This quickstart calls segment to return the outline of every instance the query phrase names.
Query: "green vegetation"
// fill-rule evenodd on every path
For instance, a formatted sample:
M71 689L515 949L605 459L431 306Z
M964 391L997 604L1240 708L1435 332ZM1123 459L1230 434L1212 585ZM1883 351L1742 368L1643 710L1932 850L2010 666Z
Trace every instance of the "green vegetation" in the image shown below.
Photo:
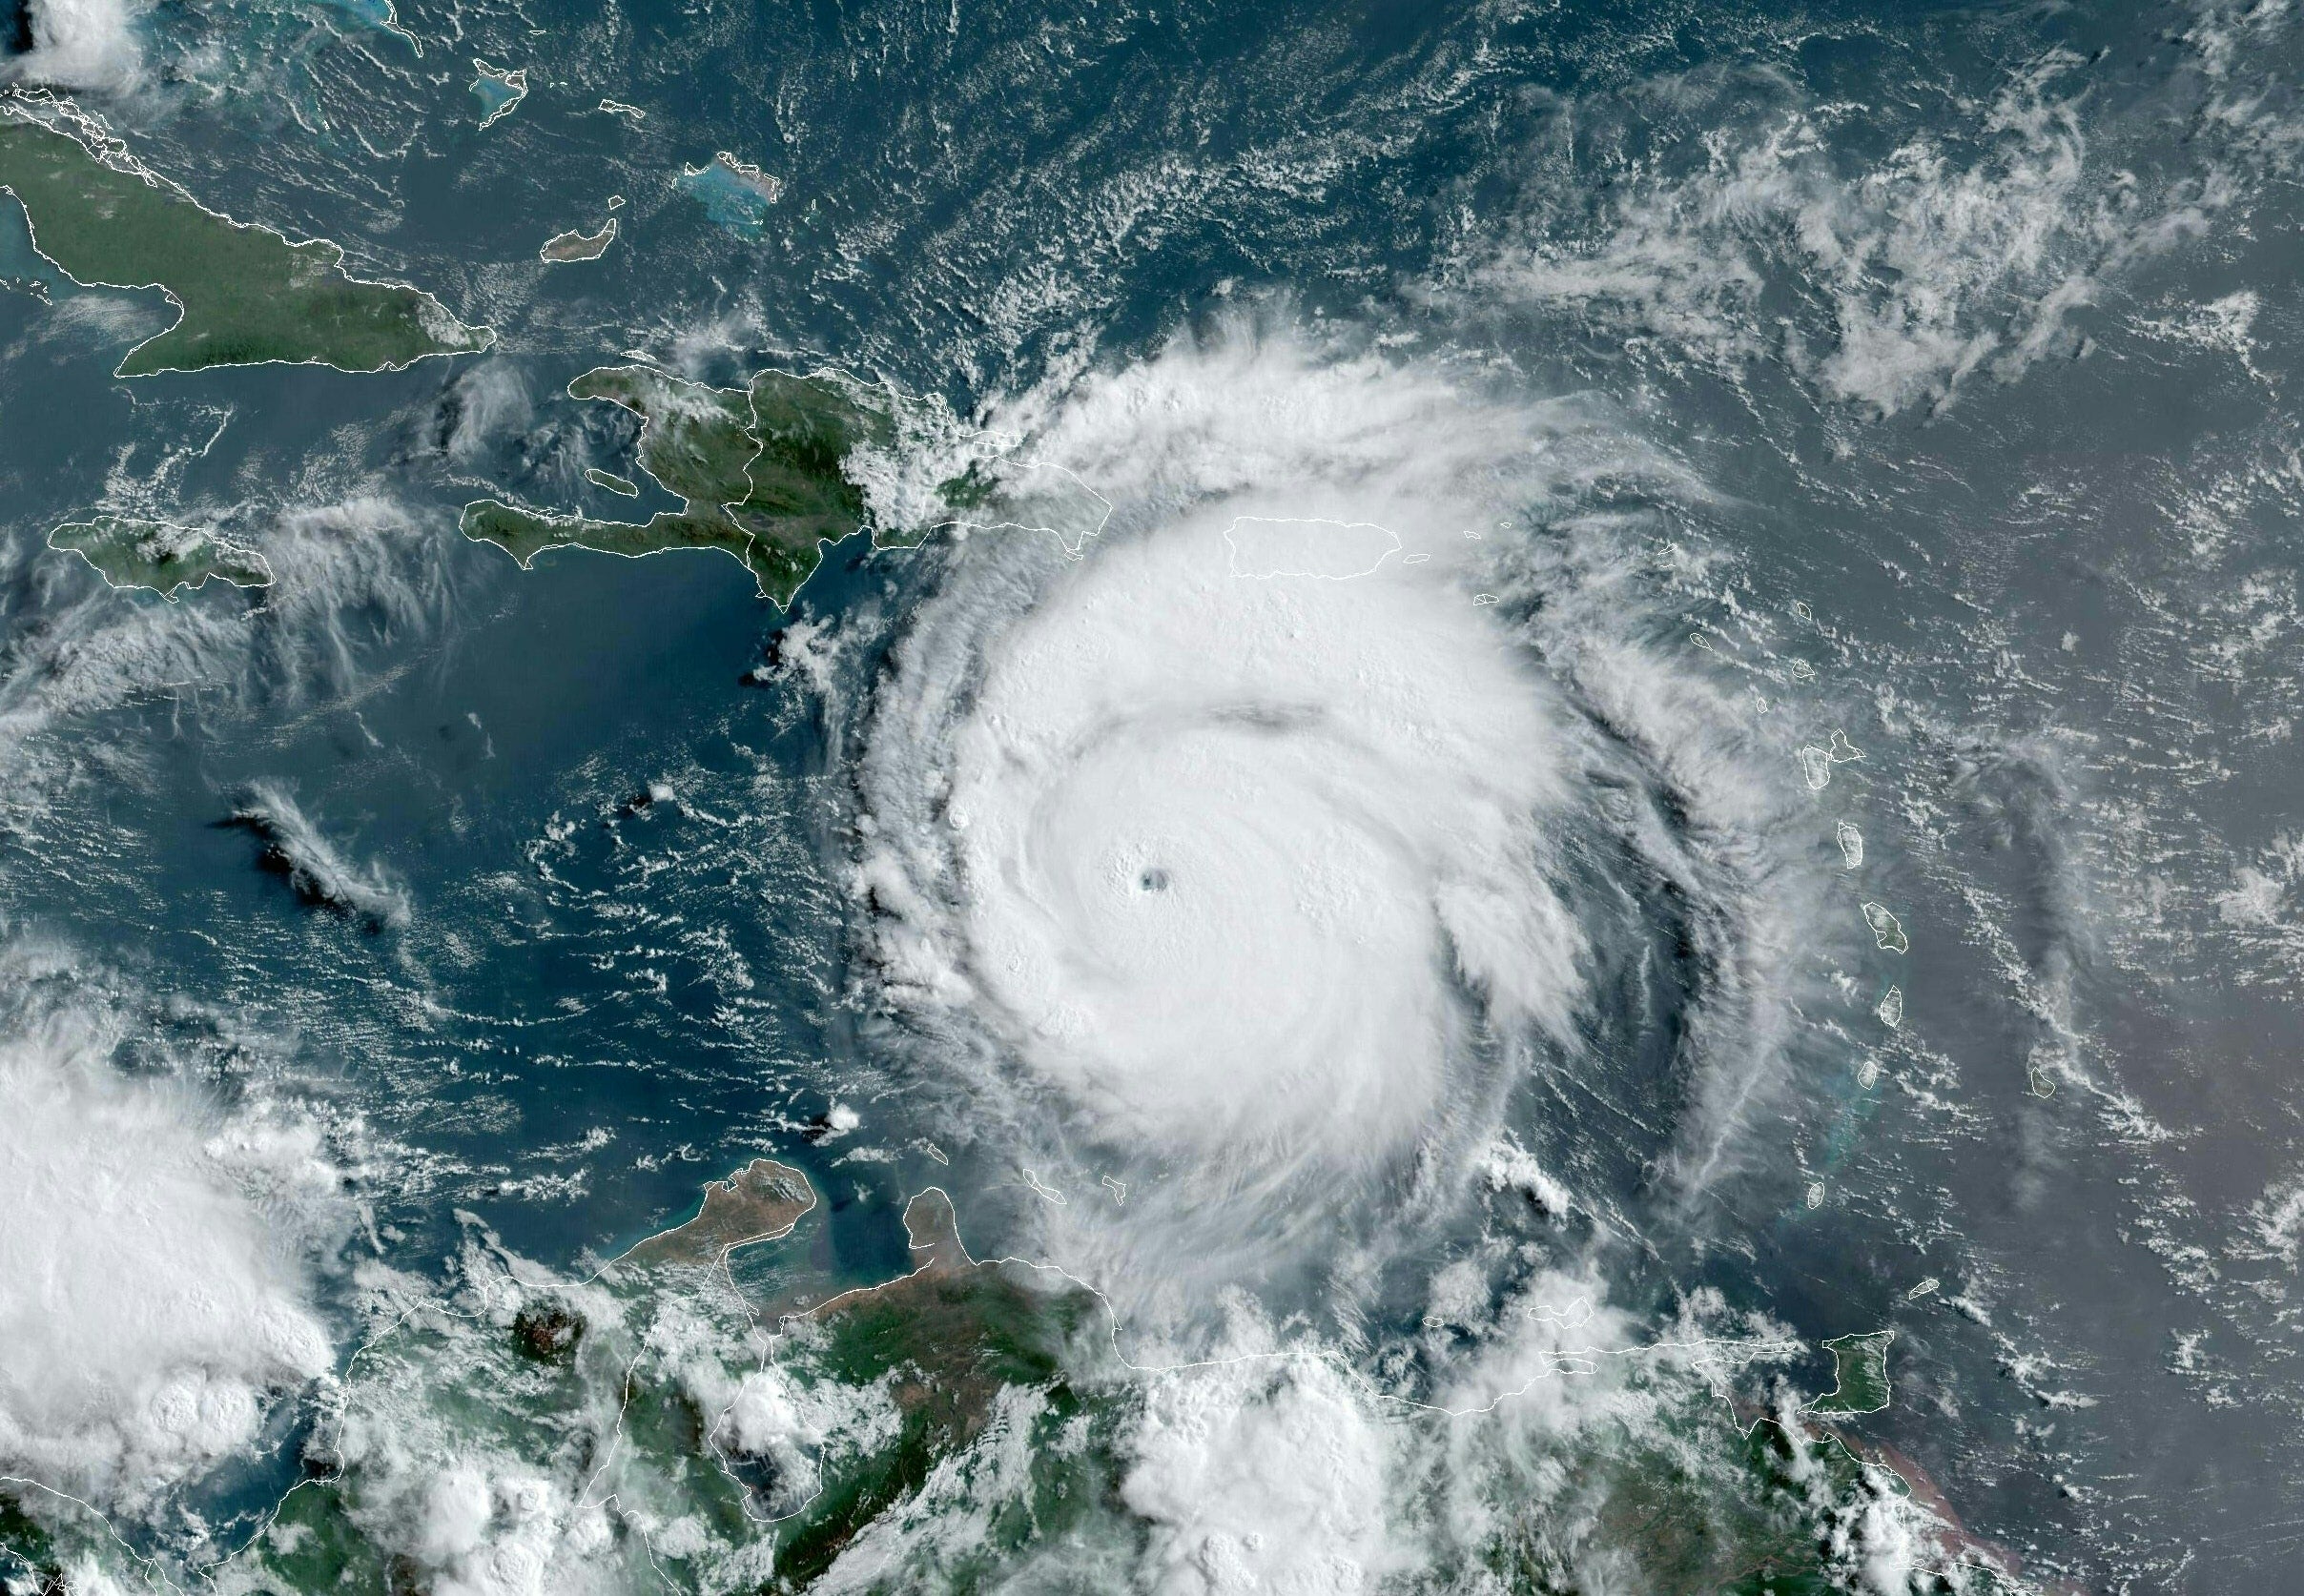
M615 1268L586 1286L559 1290L494 1282L487 1295L519 1294L507 1322L420 1312L389 1331L356 1361L348 1410L307 1454L313 1477L291 1492L223 1585L278 1596L335 1590L368 1596L433 1588L442 1572L415 1562L398 1526L435 1471L469 1462L549 1486L548 1501L602 1503L608 1540L581 1555L650 1587L726 1596L810 1589L867 1530L912 1508L936 1477L1022 1457L1022 1477L1002 1474L988 1507L991 1533L939 1570L941 1587L974 1589L1018 1556L1102 1523L1129 1527L1121 1496L1121 1427L1132 1408L1117 1385L1077 1375L1101 1305L1068 1282L1053 1292L1029 1269L970 1262L953 1248L912 1276L847 1295L788 1323L774 1360L792 1400L818 1413L849 1415L802 1443L807 1453L744 1454L723 1422L735 1381L752 1367L756 1306L710 1285L706 1273ZM664 1556L636 1526L659 1538L684 1524L687 1550ZM729 1177L769 1194L760 1163ZM47 1546L28 1520L19 1538L30 1551Z
M40 253L82 284L163 288L182 310L175 325L131 350L117 370L122 377L271 362L319 363L354 372L398 369L425 357L473 352L493 342L490 331L463 326L428 295L408 287L362 281L341 272L342 251L327 241L294 243L270 229L237 223L205 209L172 185L106 164L78 140L36 123L0 118L0 185L25 205Z
M170 1583L157 1565L125 1554L126 1545L103 1517L69 1496L49 1492L21 1482L0 1482L0 1588L14 1596L72 1596L78 1592L99 1590L119 1596L179 1596L179 1587Z
M637 365L593 369L567 385L570 398L613 403L642 418L637 452L640 469L684 503L643 522L601 520L575 510L527 507L490 498L465 504L460 524L467 537L503 547L525 569L539 554L568 546L634 557L678 548L718 549L751 570L762 595L783 606L820 563L822 544L869 527L880 546L915 543L937 529L964 527L1052 535L1073 552L1101 532L1113 507L1069 470L1024 460L979 435L981 453L938 483L934 495L902 527L877 524L852 472L859 447L888 445L897 437L897 417L878 397L843 377L763 371L742 388L715 388ZM630 480L588 466L586 481L611 493L638 495Z
M651 479L686 501L680 510L662 512L644 523L598 521L580 515L532 511L486 499L465 506L461 524L466 536L504 547L525 568L547 549L571 546L633 557L677 548L716 548L751 570L763 595L783 605L817 566L822 542L847 537L867 521L862 495L842 471L846 458L859 443L887 441L893 428L887 412L867 406L829 379L763 371L744 389L721 389L674 378L646 366L595 368L568 384L571 398L615 403L642 417L639 463Z
M182 587L198 588L213 577L244 588L269 586L274 577L260 555L235 548L203 530L156 522L103 515L90 522L58 526L49 535L51 547L79 553L112 586L147 588L170 599Z
M344 1405L307 1446L309 1475L216 1586L274 1596L385 1596L469 1586L480 1569L542 1565L552 1589L591 1584L708 1596L787 1596L829 1586L863 1590L1118 1589L1162 1546L1159 1525L1131 1506L1126 1486L1165 1379L1235 1381L1219 1366L1145 1377L1117 1361L1103 1302L1061 1274L967 1257L944 1194L929 1191L906 1209L915 1272L780 1319L715 1269L616 1266L585 1283L545 1284L477 1257L457 1311L428 1304L397 1320L346 1371ZM1473 1420L1403 1408L1366 1418L1391 1430L1399 1533L1412 1539L1449 1514L1471 1532L1430 1535L1432 1566L1397 1586L1574 1596L1603 1587L1664 1596L1848 1596L1880 1553L1930 1565L1900 1590L1976 1596L2017 1588L2012 1560L1920 1512L1931 1485L1881 1465L1798 1413L1768 1355L1739 1365L1635 1360L1564 1430L1505 1413ZM787 1262L782 1298L803 1301L833 1286L790 1232L813 1210L801 1173L761 1159L709 1188L702 1214L656 1238L680 1258L703 1259L736 1234ZM458 1474L491 1485L495 1515L465 1549L426 1545L410 1524L440 1480ZM7 1552L38 1579L81 1555L68 1518L14 1511L0 1495L0 1575L13 1573ZM1885 1333L1829 1343L1843 1359L1843 1383L1876 1373ZM1273 1362L1267 1395L1296 1377ZM760 1328L780 1328L763 1359Z
M1890 1389L1887 1372L1887 1350L1897 1332L1891 1329L1837 1338L1821 1343L1835 1356L1837 1389L1811 1404L1806 1411L1821 1416L1853 1416L1881 1411L1890 1404Z
M253 1589L291 1596L322 1591L348 1596L382 1596L405 1586L405 1581L396 1582L388 1560L350 1519L344 1494L336 1482L306 1481L288 1492L273 1518L253 1544L242 1566Z
M1799 1465L1828 1466L1834 1460L1765 1421L1755 1424L1739 1445L1731 1431L1726 1445L1701 1432L1718 1429L1717 1418L1700 1413L1669 1411L1587 1438L1566 1500L1533 1504L1488 1545L1480 1563L1502 1588L1562 1596L1582 1587L1581 1572L1596 1552L1618 1561L1627 1587L1670 1596L1768 1590L1794 1596L1835 1590L1819 1557L1812 1513L1794 1477ZM1694 1444L1681 1447L1657 1444L1672 1430ZM1856 1484L1851 1464L1841 1485Z
M32 1583L28 1588L44 1591L63 1588L63 1576L52 1539L41 1525L24 1512L12 1498L0 1494L0 1581L29 1577Z
M565 1364L572 1361L586 1329L583 1320L562 1304L550 1303L521 1310L515 1317L512 1327L515 1349L535 1363Z
M1488 1498L1490 1533L1473 1555L1438 1586L1518 1591L1526 1596L1580 1596L1598 1588L1635 1590L1650 1596L1846 1596L1878 1588L1866 1566L1876 1547L1918 1562L1894 1587L1912 1596L1992 1596L2023 1589L2006 1555L1927 1515L1903 1478L1783 1408L1732 1419L1716 1397L1671 1370L1636 1376L1553 1455L1536 1478L1547 1483L1522 1496L1531 1475L1500 1474L1505 1488Z
M945 503L955 511L981 510L997 502L1001 486L991 475L982 461L972 460L960 475L948 479L938 484L938 494Z
M583 1305L564 1292L524 1292L507 1323L468 1321L439 1313L412 1315L363 1349L355 1363L358 1401L308 1443L303 1463L310 1477L287 1493L274 1517L237 1559L222 1587L290 1596L339 1591L351 1596L397 1596L431 1588L437 1574L414 1561L401 1542L376 1532L453 1462L469 1459L563 1483L571 1492L609 1456L616 1413L599 1399L621 1388L635 1350L627 1337L596 1336Z
M1103 1381L1081 1381L1083 1345L1101 1321L1101 1303L1079 1288L1046 1289L1032 1271L1013 1264L937 1265L831 1305L816 1322L824 1336L794 1361L813 1378L861 1389L892 1376L900 1426L885 1443L827 1467L821 1491L781 1526L773 1589L801 1591L829 1570L846 1547L882 1516L898 1510L1003 1421L1026 1428L1030 1471L997 1511L991 1543L1010 1552L1067 1538L1093 1516L1125 1524L1118 1429L1129 1407ZM956 1589L992 1569L956 1570Z

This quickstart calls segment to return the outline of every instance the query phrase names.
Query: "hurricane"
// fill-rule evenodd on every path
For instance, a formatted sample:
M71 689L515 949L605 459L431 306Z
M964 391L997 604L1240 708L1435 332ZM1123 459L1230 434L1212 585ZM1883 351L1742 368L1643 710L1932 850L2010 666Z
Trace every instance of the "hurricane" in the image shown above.
M1162 1277L1270 1269L1275 1256L1333 1270L1352 1237L1445 1217L1545 1092L1648 1093L1639 1169L1587 1148L1593 1202L1698 1186L1730 1156L1738 1119L1786 1069L1796 1037L1781 1006L1800 990L1786 917L1808 888L1808 837L1796 835L1798 767L1763 711L1688 656L1653 569L1706 511L1702 484L1610 414L1575 399L1533 403L1431 363L1335 347L1281 321L1220 320L1142 367L1019 402L1009 423L1037 465L1072 473L1113 509L1084 542L1003 529L962 538L888 668L864 727L854 878L874 1003L918 1037L924 1074L997 1117L1058 1246L1123 1273L1157 1256Z
M2287 1047L2304 977L2304 576L2300 576L2304 7L2155 7L1017 6L0 0L0 1591L720 1596L771 1591L1956 1596L2283 1589L2304 1455L2304 1095Z

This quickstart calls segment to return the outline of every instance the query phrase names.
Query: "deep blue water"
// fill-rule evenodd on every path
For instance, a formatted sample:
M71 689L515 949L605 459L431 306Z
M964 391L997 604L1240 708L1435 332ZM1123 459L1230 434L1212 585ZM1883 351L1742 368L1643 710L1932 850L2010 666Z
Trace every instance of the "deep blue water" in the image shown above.
M403 1267L442 1268L463 1209L551 1264L611 1252L692 1206L697 1185L763 1152L807 1166L828 1198L832 1263L856 1279L902 1268L901 1196L943 1173L847 1013L838 773L813 707L791 686L748 683L781 621L725 559L549 556L528 574L455 533L455 507L484 490L571 505L581 464L629 445L629 424L558 397L570 376L636 348L725 381L773 357L833 359L968 414L1059 369L1138 360L1213 312L1259 297L1539 395L1585 394L1713 490L1691 528L1738 561L1698 624L1801 595L1873 762L1842 774L1915 941L1899 975L1923 1040L1887 1096L1818 1083L1808 1168L1859 1195L1812 1213L1786 1176L1722 1192L1715 1221L1736 1243L1657 1265L1651 1290L1710 1282L1813 1338L1897 1323L1900 1404L1872 1430L1927 1464L1978 1529L2089 1582L2225 1590L2283 1561L2300 1406L2284 1338L2294 1262L2252 1253L2250 1208L2295 1171L2294 945L2218 906L2294 826L2296 677L2294 38L2268 24L2217 55L2213 13L2178 8L1086 5L1072 11L939 4L401 7L422 55L363 10L160 6L146 26L154 80L108 112L147 159L222 209L344 242L357 267L414 280L503 338L494 355L381 376L260 369L118 384L106 374L156 321L152 296L0 293L0 637L29 767L0 832L0 920L113 972L222 1077L277 1074L359 1116L380 1156L370 1198ZM126 493L145 511L219 520L275 552L281 591L185 595L232 638L115 701L64 689L105 673L95 644L152 597L106 594L45 532ZM349 859L384 869L410 905L400 930L301 904L228 818L249 782L278 782ZM1937 291L1979 363L1883 407L1824 357L1864 310L1917 349ZM1495 260L1531 250L1635 275L1678 243L1699 258L1660 287L1538 294L1496 287ZM802 595L820 613L903 599L924 571L847 544ZM483 133L469 88L472 55L531 72L528 98ZM602 221L610 194L629 200L603 260L546 268L543 238ZM723 149L783 184L766 206L683 179ZM2248 293L2249 353L2169 327ZM817 1147L806 1130L838 1099L865 1113L862 1133ZM386 505L353 525L284 530L298 514L347 502ZM2037 1051L2070 1032L2074 1073L2035 1093ZM1806 241L1821 232L1877 251L1854 277ZM41 275L0 214L0 279ZM2000 1304L1989 1324L1944 1305L1959 1281ZM354 565L293 558L294 539L354 551ZM2089 286L2051 326L2037 307L2080 279ZM2210 1364L2178 1365L2173 1338L2198 1331ZM2035 1354L2053 1369L2027 1392L2009 1371ZM868 1141L895 1161L834 1163Z

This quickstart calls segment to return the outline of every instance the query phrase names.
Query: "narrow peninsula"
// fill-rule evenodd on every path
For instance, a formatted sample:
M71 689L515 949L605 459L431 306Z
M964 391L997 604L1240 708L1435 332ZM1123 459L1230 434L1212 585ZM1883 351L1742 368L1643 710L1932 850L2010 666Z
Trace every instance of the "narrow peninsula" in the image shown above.
M816 1203L813 1192L803 1171L765 1158L758 1158L723 1180L708 1183L699 1214L688 1222L646 1238L615 1260L618 1267L707 1266L719 1263L732 1248L784 1237Z

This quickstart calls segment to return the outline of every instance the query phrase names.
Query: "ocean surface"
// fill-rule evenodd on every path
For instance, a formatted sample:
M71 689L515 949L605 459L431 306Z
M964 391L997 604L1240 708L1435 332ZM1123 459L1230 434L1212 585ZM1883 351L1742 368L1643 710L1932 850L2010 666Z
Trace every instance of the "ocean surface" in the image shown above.
M1529 725L1578 750L1527 802L1610 814L1539 870L1579 932L1571 1015L1521 1048L1494 995L1543 959L1456 954L1447 978L1487 995L1428 1112L1437 1146L1475 1160L1488 1124L1575 1194L1560 1237L1641 1338L1700 1296L1802 1342L1892 1327L1892 1405L1853 1426L1940 1487L1965 1530L2063 1589L2278 1590L2297 1557L2304 1091L2293 1059L2304 949L2297 374L2301 24L2283 7L924 4L404 4L155 6L128 19L128 74L79 93L149 164L228 215L342 243L351 269L415 283L500 339L492 353L370 376L275 367L116 381L112 367L169 315L156 294L75 288L32 256L14 206L0 215L0 941L12 1026L91 1015L117 1070L180 1081L220 1126L251 1113L314 1125L351 1217L305 1249L303 1298L348 1349L358 1258L447 1286L472 1226L543 1267L578 1274L694 1209L699 1185L762 1155L804 1167L824 1198L820 1267L854 1283L904 1270L903 1198L945 1184L977 1252L1057 1258L1107 1291L1144 1338L1184 1345L1240 1291L1273 1323L1363 1350L1430 1325L1430 1277L1490 1235L1397 1169L1355 1166L1336 1256L1290 1251L1330 1210L1161 1116L1201 1110L1023 1066L1053 1030L909 1015L858 872L922 791L965 788L976 704L1032 713L1004 675L1083 655L1024 652L1045 595L1105 580L1111 614L1170 606L1195 658L1247 633L1192 633L1193 578L1147 563L1134 589L1036 532L837 544L785 616L722 556L547 554L529 572L457 533L458 507L483 493L624 515L582 470L633 471L634 418L561 394L578 372L636 357L725 383L766 364L857 372L903 398L904 432L871 491L892 505L964 434L1014 436L1116 504L1115 549L1186 504L1398 524L1455 491L1502 517L1418 532L1518 552L1464 570L1518 646L1577 685ZM264 553L273 587L116 592L46 534L96 509L215 526ZM1203 1232L1100 1231L1082 1217L1112 1170L1252 1216L1271 1267L1195 1283ZM233 1523L297 1477L295 1403L267 1408L267 1446L183 1489ZM1402 812L1469 792L1440 753L1424 782L1353 790ZM529 93L483 132L473 60L528 72ZM1100 766L1078 776L1101 817L1162 801ZM538 246L617 216L600 261L547 266ZM998 901L955 909L920 939L1009 934ZM1314 1119L1261 1129L1267 1171L1322 1139ZM1109 703L1158 706L1166 665L1112 679ZM1329 1109L1363 1142L1359 1088L1409 1091L1373 1065ZM1364 623L1339 607L1297 635L1307 655ZM1439 1381L1430 1347L1388 1367L1402 1391ZM950 716L914 747L895 701ZM1891 952L1859 905L1884 905L1909 948ZM765 180L693 176L725 150ZM1321 849L1284 839L1268 886ZM1288 705L1342 715L1309 674Z

